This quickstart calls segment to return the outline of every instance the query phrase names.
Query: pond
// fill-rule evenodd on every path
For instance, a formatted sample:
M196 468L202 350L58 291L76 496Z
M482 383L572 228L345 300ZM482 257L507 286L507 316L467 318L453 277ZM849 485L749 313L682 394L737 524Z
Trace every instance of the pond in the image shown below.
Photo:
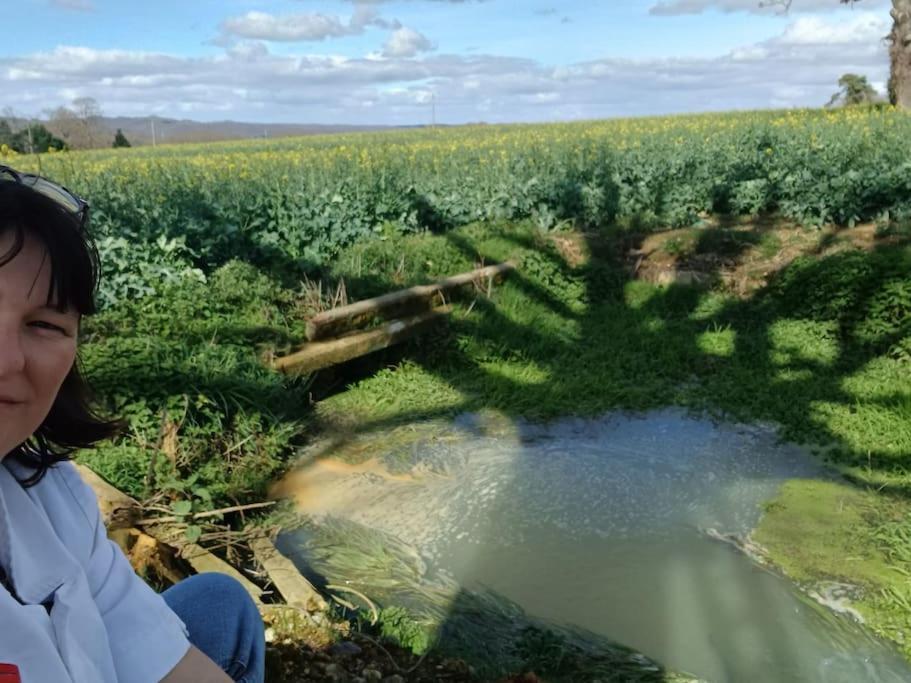
M850 615L838 614L808 599L800 589L750 557L748 535L760 518L762 507L788 478L829 478L818 463L797 446L779 443L772 428L717 423L672 409L640 415L612 414L599 419L566 419L547 424L504 422L493 424L477 415L464 415L448 425L414 426L411 435L376 433L330 451L356 455L357 463L314 457L282 483L283 491L295 497L305 523L280 539L280 546L311 576L361 604L360 592L382 605L404 605L447 648L462 652L491 675L534 660L549 643L558 643L557 651L596 656L599 647L612 652L618 666L639 666L650 672L649 662L623 648L628 647L671 669L708 681L842 682L911 680L911 669L894 650L865 631ZM579 663L574 679L583 680L588 670Z

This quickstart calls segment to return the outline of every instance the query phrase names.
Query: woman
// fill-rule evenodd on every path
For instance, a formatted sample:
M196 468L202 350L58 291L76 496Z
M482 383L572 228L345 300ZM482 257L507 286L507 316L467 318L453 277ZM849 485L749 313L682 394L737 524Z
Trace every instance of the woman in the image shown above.
M77 341L81 317L93 313L98 272L97 253L86 231L89 205L57 184L0 166L0 459L0 680L32 683L262 682L264 675L264 628L254 603L235 580L216 574L197 575L158 595L136 575L120 549L107 538L93 491L82 481L68 457L74 449L85 448L116 432L117 424L101 420L91 409L77 362Z

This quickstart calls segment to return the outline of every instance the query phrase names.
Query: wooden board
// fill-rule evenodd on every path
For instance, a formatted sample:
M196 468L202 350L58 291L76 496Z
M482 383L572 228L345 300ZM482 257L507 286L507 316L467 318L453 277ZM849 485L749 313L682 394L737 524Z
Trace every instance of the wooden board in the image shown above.
M78 463L73 463L83 480L95 492L103 522L109 531L132 527L134 519L138 519L141 509L137 500L122 492L86 466Z
M264 591L233 566L204 548L187 540L182 529L163 525L150 525L145 527L145 532L159 541L177 549L181 557L186 560L197 573L214 572L230 576L238 581L256 602L260 602Z
M417 286L365 300L319 313L308 321L306 330L307 340L314 341L333 337L356 328L377 317L389 318L407 313L414 313L416 307L422 307L426 310L433 307L433 298L442 292L478 281L490 280L515 269L513 262L505 262L453 276L431 284Z
M312 342L306 345L298 352L275 360L274 367L282 372L290 374L305 374L350 360L401 342L427 329L452 311L451 306L441 306L430 311L408 318L388 323L373 330L332 340Z
M323 611L327 609L327 603L307 579L302 575L293 562L280 553L266 536L255 536L250 541L250 547L256 559L266 572L288 605L308 612Z
M165 525L149 525L144 527L145 533L160 542L176 548L197 573L216 572L226 574L238 580L256 601L260 601L263 591L250 580L229 564L200 546L187 541L181 530ZM96 496L103 520L109 532L130 528L127 517L138 518L140 507L138 502L112 485L90 469L76 462L76 467L84 481L92 488ZM125 510L136 511L125 517L122 513Z

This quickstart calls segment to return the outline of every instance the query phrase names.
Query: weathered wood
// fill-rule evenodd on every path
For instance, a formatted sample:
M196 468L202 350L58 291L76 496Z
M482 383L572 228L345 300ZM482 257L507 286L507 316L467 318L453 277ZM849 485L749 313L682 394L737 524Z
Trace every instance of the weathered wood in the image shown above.
M200 546L187 541L182 529L162 524L144 526L145 533L159 542L176 548L196 572L217 572L229 575L238 580L256 601L260 601L263 591L250 580L229 564ZM109 532L133 527L132 520L139 518L141 507L135 499L122 492L90 469L80 464L76 464L77 469L85 482L92 488L95 493L104 522ZM122 545L124 539L118 539Z
M328 607L325 600L306 578L302 575L293 562L280 553L267 537L261 535L252 537L249 543L256 559L263 568L288 605L302 609L309 612L316 611L325 611Z
M305 374L350 360L401 342L421 332L451 312L451 306L442 306L425 313L408 318L391 322L372 330L334 340L312 342L306 345L298 352L275 360L274 367L282 372L293 374Z
M176 551L170 546L159 541L153 537L136 528L120 528L112 531L108 534L109 538L118 544L130 562L133 568L138 574L143 575L151 567L159 576L175 584L188 577L186 571L175 562Z
M103 521L108 531L132 527L141 514L141 507L138 501L118 489L87 467L78 463L74 463L76 468L83 480L95 493Z
M187 541L182 529L165 525L154 525L145 528L146 533L159 541L177 549L181 557L186 560L197 573L216 572L230 576L240 583L256 602L260 602L264 591L245 576L233 566L199 545Z
M432 306L431 298L442 292L477 281L489 280L515 269L515 265L510 261L450 277L428 285L421 285L383 295L319 313L308 321L306 329L307 340L314 341L333 337L362 325L366 322L382 315L387 318L412 311L414 307L424 304L426 309Z

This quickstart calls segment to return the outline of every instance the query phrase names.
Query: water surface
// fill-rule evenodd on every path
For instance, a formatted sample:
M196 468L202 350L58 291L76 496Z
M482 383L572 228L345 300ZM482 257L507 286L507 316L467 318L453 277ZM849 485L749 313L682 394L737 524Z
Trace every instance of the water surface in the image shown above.
M286 482L313 523L281 540L284 549L335 584L347 580L372 597L394 604L397 599L414 606L455 595L438 586L457 586L459 592L500 596L540 622L563 625L629 646L673 669L711 681L841 682L911 680L911 670L891 648L871 636L859 625L808 600L788 581L756 564L734 546L716 539L745 537L758 521L764 504L788 478L828 476L799 447L779 443L771 429L717 424L668 410L638 416L613 415L597 420L569 419L545 425L518 424L514 430L481 430L474 415L461 416L452 426L404 445L385 447L383 434L362 447L376 457L356 466L324 460L301 470ZM364 533L376 532L377 546L389 551L390 568L346 566L338 535L320 535L318 529L357 529L357 544L365 545Z

